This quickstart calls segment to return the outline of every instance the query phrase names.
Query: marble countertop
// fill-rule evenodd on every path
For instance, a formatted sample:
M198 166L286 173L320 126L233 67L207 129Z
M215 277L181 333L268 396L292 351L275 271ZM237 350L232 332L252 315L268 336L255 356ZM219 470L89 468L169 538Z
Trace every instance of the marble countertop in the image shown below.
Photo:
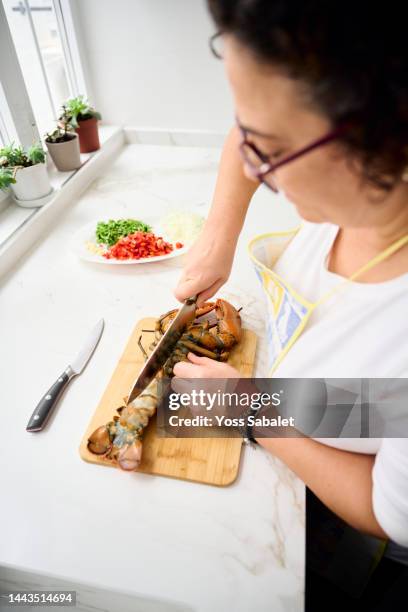
M74 233L88 222L110 217L158 215L179 207L206 213L212 196L220 152L219 148L208 148L133 144L126 146L109 167L61 216L56 224L2 282L0 344L3 438L0 447L2 491L0 565L8 565L148 597L158 597L167 602L182 602L187 609L203 612L265 610L296 612L303 610L304 568L304 486L284 465L260 449L244 448L239 477L230 487L222 488L104 468L81 461L78 451L80 440L138 318L158 315L177 305L172 293L186 256L164 262L130 266L105 266L82 262L70 248ZM264 376L264 305L260 287L246 253L246 243L252 235L272 229L287 229L297 224L297 216L290 203L261 188L253 199L240 240L230 280L219 294L242 308L243 323L259 335L255 375ZM96 352L82 375L72 382L44 432L29 435L24 428L39 398L76 354L88 332L100 317L105 318L105 330Z

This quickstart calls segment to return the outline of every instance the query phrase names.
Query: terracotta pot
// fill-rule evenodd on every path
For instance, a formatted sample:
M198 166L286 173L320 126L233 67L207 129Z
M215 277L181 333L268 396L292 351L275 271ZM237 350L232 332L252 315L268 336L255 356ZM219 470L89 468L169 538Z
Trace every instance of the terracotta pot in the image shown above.
M81 121L78 121L79 126L76 130L79 136L80 150L81 153L87 153L92 152L99 149L100 145L98 129L98 120L95 118L92 118Z
M20 201L29 201L41 198L51 193L52 189L49 179L45 163L39 163L32 166L17 169L15 177L16 179L16 183L11 185L11 188L16 198Z
M72 138L68 141L57 143L53 143L45 141L48 149L56 167L60 171L70 171L79 168L81 164L79 144L79 139L77 134L71 134Z

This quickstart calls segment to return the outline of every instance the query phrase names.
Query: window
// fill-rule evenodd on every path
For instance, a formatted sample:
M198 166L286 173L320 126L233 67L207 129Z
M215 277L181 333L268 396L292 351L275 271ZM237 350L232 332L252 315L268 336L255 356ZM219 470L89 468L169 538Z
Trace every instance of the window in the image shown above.
M53 128L62 102L69 96L87 93L71 8L71 0L0 0L0 146L13 142L25 146L29 146ZM30 217L40 209L25 209L9 203L8 191L0 191L0 244L4 242Z
M0 81L0 142L1 146L13 141L18 141L18 136L15 129L14 122L9 109L4 90Z
M62 103L69 97L80 93L87 94L84 79L68 0L0 0L2 2L11 36L26 89L38 132L42 136L53 128ZM14 104L11 92L7 97L9 108ZM4 114L2 106L0 106L0 113ZM8 121L3 117L6 127ZM7 84L3 84L7 92Z

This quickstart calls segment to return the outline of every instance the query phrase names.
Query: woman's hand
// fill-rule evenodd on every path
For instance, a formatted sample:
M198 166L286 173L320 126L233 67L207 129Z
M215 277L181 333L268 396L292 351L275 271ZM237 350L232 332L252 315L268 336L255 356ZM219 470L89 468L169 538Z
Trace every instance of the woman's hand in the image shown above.
M215 361L207 357L198 356L190 352L187 356L189 360L176 363L173 369L174 375L171 382L171 386L174 392L181 394L184 393L190 394L194 390L204 390L206 393L215 394L234 390L229 388L233 383L229 379L238 379L242 376L236 369L226 363ZM190 405L188 409L192 415L208 415L207 409L205 405L197 406ZM228 409L223 405L214 404L211 409L211 416L220 415L227 415ZM202 383L194 379L203 379Z
M181 378L216 378L220 379L233 378L240 378L241 374L233 367L226 363L215 361L207 357L198 356L193 353L189 352L187 356L190 361L182 361L175 364L173 371L175 376Z
M227 236L222 237L208 229L204 229L200 236L188 252L186 257L187 262L177 286L174 292L175 297L181 302L194 295L199 294L197 304L200 305L204 302L212 297L228 279L232 266L235 248L235 240L228 240Z

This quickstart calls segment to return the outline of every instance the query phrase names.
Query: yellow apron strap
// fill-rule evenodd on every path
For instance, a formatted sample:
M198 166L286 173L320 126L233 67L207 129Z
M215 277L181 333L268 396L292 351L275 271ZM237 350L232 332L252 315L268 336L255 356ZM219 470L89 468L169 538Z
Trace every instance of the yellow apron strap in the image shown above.
M404 246L408 241L408 234L406 234L373 258L367 263L361 267L348 278L341 282L336 286L320 298L315 304L316 307L325 302L346 285L360 276L365 272L369 270L379 263Z

